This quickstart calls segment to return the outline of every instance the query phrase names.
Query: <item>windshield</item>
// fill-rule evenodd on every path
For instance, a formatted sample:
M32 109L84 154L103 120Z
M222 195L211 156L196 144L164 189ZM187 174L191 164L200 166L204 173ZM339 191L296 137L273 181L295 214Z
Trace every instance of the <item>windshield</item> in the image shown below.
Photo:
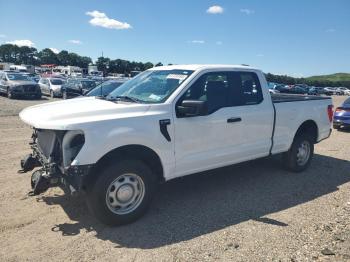
M126 97L133 98L138 101L142 103L159 103L163 102L177 89L179 85L189 77L193 72L189 70L152 70L141 73L134 78L126 82L107 96L107 99L113 100L119 97Z
M63 83L64 82L60 79L50 79L51 84L54 85L62 85Z
M88 96L106 96L109 94L122 84L122 82L119 82L109 81L102 84L101 84L92 90L86 95Z
M96 87L96 83L93 81L81 81L82 87L84 89L92 89L92 88Z
M19 74L7 74L8 79L11 80L31 80L27 75Z

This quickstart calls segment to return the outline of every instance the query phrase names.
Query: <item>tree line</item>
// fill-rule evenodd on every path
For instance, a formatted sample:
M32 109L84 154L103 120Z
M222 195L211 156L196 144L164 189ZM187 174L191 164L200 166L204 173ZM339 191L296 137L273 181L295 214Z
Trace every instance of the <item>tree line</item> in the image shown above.
M83 68L87 68L92 61L90 57L83 56L63 50L57 54L50 49L46 48L40 51L33 47L12 45L13 44L4 44L0 46L0 61L3 62L13 63L18 65L23 64L39 66L45 64L52 64L65 66L69 65L82 67Z
M75 53L63 50L58 53L53 52L50 48L46 48L40 51L33 47L12 45L13 44L4 44L0 46L0 62L7 62L17 64L29 64L37 66L45 64L53 64L63 66L71 65L72 66L77 66L83 68L87 68L89 64L92 64L92 58L85 56L81 56ZM143 71L156 66L163 66L161 62L154 64L150 62L145 63L125 60L121 59L112 59L105 57L98 57L96 64L97 68L105 74L112 73L128 74L132 71ZM290 85L299 84L306 84L312 86L318 86L322 87L327 86L341 86L350 87L350 81L345 80L343 81L331 81L322 79L318 80L305 78L297 78L285 75L276 75L269 73L266 74L267 81Z
M350 88L350 80L338 81L332 81L324 79L315 79L315 77L312 78L314 79L304 78L297 78L285 75L275 75L270 73L266 73L268 74L265 74L267 81L276 83L289 85L302 84L306 84L310 86L323 87L339 87L341 86Z
M0 62L6 62L18 65L22 64L39 66L45 64L53 64L61 66L77 66L83 68L87 68L92 62L92 58L85 56L81 56L75 53L63 50L58 53L53 52L50 48L46 48L39 51L35 47L21 46L21 47L11 44L0 45ZM153 63L149 62L144 63L119 59L112 60L105 57L99 57L96 62L99 71L101 71L105 74L110 73L129 73L132 71L143 71L153 67L163 65L160 62L154 65Z

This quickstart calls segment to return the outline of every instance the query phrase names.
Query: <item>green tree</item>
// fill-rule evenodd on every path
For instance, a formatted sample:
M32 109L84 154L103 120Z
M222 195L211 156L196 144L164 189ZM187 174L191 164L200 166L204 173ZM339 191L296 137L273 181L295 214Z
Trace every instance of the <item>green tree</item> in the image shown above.
M58 57L57 56L51 49L47 48L44 49L38 53L38 56L40 60L41 64L54 64L58 65L59 63Z

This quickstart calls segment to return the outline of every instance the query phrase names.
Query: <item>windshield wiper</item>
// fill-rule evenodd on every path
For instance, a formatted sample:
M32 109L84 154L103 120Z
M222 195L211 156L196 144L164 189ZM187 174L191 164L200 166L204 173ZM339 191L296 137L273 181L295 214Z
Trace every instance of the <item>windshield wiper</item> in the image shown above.
M110 96L109 100L117 100L130 101L136 103L140 103L143 101L134 97L126 96L117 96L113 97L115 96L111 97Z

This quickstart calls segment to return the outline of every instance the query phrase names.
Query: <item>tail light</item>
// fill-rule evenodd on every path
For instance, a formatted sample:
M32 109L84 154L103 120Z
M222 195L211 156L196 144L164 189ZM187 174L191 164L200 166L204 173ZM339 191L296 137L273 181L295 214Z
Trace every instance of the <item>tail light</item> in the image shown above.
M333 105L328 105L327 110L329 121L332 122L333 116Z
M350 112L350 108L337 107L335 111L336 112Z

